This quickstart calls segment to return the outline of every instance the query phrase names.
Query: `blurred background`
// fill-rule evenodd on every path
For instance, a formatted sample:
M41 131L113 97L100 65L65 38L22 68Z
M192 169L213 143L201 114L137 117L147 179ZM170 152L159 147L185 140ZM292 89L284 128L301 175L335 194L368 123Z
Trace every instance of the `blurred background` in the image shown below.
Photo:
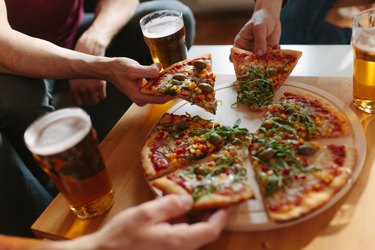
M198 45L225 45L232 44L234 37L242 27L250 18L253 11L254 4L254 0L181 0L194 11L196 19L196 28L197 30L195 44ZM338 0L335 8L332 9L326 17L326 20L340 27L351 27L352 17L361 10L374 7L374 0Z

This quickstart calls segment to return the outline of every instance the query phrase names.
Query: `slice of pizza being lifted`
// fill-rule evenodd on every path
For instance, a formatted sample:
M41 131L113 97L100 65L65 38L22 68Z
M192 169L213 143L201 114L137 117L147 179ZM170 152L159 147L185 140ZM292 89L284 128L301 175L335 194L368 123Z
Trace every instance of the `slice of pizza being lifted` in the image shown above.
M264 55L260 56L254 54L254 53L235 47L231 48L231 56L237 80L234 85L237 89L237 100L236 104L243 103L247 104L254 111L258 110L262 107L271 104L275 91L279 89L289 76L297 63L303 52L292 50L286 50L276 49L267 51Z
M215 96L215 90L214 88L216 76L212 71L212 62L210 53L205 55L199 56L192 59L187 59L176 63L163 70L158 77L149 81L141 87L141 92L154 95L166 95L175 96L203 108L210 113L215 114L217 107L217 102Z

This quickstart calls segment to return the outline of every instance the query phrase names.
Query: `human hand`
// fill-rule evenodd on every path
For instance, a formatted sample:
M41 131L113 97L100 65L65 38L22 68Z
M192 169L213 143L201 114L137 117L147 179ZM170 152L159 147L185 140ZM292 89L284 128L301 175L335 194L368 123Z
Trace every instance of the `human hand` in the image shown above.
M188 196L168 195L166 196L125 210L116 216L99 231L93 234L79 238L68 243L74 250L74 246L85 246L89 249L130 249L135 250L139 249L168 250L180 249L181 250L196 249L204 245L217 239L225 225L229 211L222 209L213 214L205 221L195 223L190 225L185 223L175 224L171 224L167 222L171 219L185 214L192 208L193 200Z
M253 51L258 55L263 55L267 50L280 48L279 42L281 34L281 25L279 17L281 5L281 1L278 6L270 6L266 5L255 9L253 14L250 20L244 25L240 31L236 36L234 40L234 46L241 48L246 50Z
M135 103L140 106L142 106L148 103L154 103L159 104L164 103L173 99L175 97L160 95L152 95L141 93L140 89L142 85L142 80L150 78L155 78L159 76L160 66L159 64L155 64L148 66L142 66L137 62L131 59L127 58L115 58L112 62L109 67L110 72L109 77L110 77L109 81L115 84L117 88L125 94Z
M85 105L93 105L97 104L106 97L106 81L102 80L94 79L79 79L75 80L69 80L70 88L72 94L74 103L78 106ZM104 37L106 36L94 35L90 28L78 39L74 50L88 54L100 56L104 56L106 48L109 41Z

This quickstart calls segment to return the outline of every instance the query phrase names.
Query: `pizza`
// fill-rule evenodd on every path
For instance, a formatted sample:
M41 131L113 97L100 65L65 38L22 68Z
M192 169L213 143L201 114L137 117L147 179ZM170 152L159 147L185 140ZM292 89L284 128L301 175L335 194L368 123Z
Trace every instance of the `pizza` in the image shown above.
M332 105L320 98L308 94L304 92L293 90L289 90L284 92L279 101L265 108L264 120L260 130L268 136L281 136L285 139L300 139L298 138L306 139L329 138L334 137L347 136L350 132L350 127L348 119L342 112Z
M149 136L142 150L141 155L142 163L144 170L147 179L152 179L170 172L174 170L196 162L219 150L226 144L238 140L245 140L248 135L248 129L238 128L238 124L234 124L232 127L228 126L221 126L219 123L204 119L198 116L182 115L177 115L166 113L154 127Z
M273 92L267 97L253 93L257 98L268 99L262 103L257 103L257 111L262 110L260 127L252 133L246 128L239 127L240 119L231 126L188 114L183 115L165 114L152 130L142 150L142 165L148 184L163 194L180 194L191 195L194 200L193 209L207 209L223 207L255 198L250 184L258 185L265 211L271 221L281 223L297 219L311 213L329 202L348 182L356 163L356 150L350 146L331 142L324 139L348 137L353 132L348 118L339 108L322 98L304 91L291 89L285 90L277 101L273 100L275 91L282 85L297 62L301 53L292 51L274 50L267 52L264 57L258 57L233 47L232 56L237 76L237 83L244 81L249 87L263 92L263 83L268 84ZM249 175L249 170L255 172Z
M239 48L233 47L231 50L231 57L236 75L236 79L234 85L237 89L237 102L234 104L244 103L248 105L252 111L258 110L262 107L268 105L272 102L275 92L275 91L279 89L289 76L297 63L303 52L292 50L286 50L276 49L267 51L264 55L260 56Z
M259 136L255 136L250 147L251 161L257 177L257 181L263 194L263 200L270 219L277 222L283 222L295 219L312 212L328 202L335 194L339 190L346 184L351 175L356 159L356 151L352 148L342 145L331 144L323 145L313 141L305 142L301 142L297 140L283 140Z
M191 195L195 201L192 209L203 209L223 207L234 204L253 197L253 193L250 187L246 170L243 164L246 154L246 148L243 144L239 145L227 144L223 148L216 152L200 163L183 168L151 181L150 185L159 189L165 194L178 194Z
M210 53L205 55L199 56L192 59L188 59L176 63L163 70L157 78L148 81L141 87L141 92L154 95L166 95L175 96L203 108L210 113L215 114L217 106L217 102L215 96L215 75L212 71L212 62Z
M180 194L191 194L195 201L194 209L220 207L236 203L251 198L253 194L248 183L248 178L246 174L246 169L243 164L245 158L248 154L247 147L250 137L247 129L239 127L239 120L233 126L221 125L219 123L204 119L198 116L168 114L167 112L156 125L150 134L141 154L142 164L146 178L152 186L156 187L165 194L175 193Z

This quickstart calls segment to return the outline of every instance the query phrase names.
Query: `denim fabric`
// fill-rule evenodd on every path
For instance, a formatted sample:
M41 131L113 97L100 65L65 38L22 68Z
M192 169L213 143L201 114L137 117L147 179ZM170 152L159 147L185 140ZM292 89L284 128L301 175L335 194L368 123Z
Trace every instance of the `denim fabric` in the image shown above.
M282 10L280 19L282 24L282 32L280 42L280 44L350 44L351 34L351 28L340 28L325 21L324 19L328 12L333 6L337 0L289 0Z
M9 144L0 134L0 197L1 201L0 210L0 233L20 236L31 237L32 233L30 228L32 224L40 214L52 200L53 196L50 195L18 157Z

